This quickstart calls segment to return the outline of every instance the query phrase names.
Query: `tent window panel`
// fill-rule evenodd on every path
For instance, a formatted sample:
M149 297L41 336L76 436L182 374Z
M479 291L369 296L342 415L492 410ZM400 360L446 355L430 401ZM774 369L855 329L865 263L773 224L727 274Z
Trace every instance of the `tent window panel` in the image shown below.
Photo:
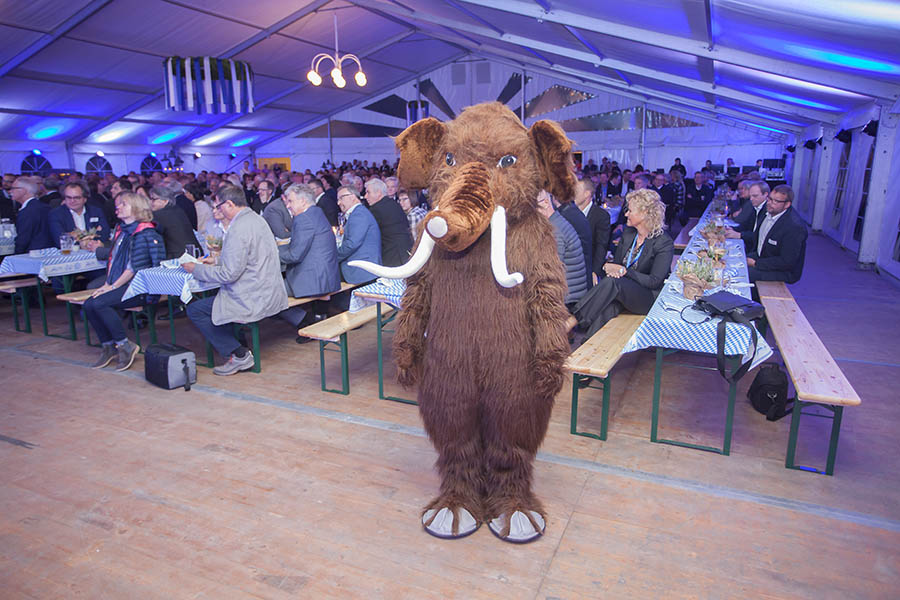
M156 157L148 155L147 157L143 159L140 169L141 169L141 173L145 176L149 176L152 172L157 171L163 171L163 167L160 161Z
M112 168L109 162L104 157L94 156L87 161L85 170L86 174L94 174L103 176L112 172Z
M21 162L20 169L21 174L26 175L37 175L46 176L52 169L51 163L43 156L32 154L30 154Z
M872 143L864 174L863 187L859 210L853 232L853 239L858 242L860 241L864 223L872 169L874 159L876 143Z
M841 222L844 194L846 186L851 146L852 140L844 144L839 162L836 184L835 198L834 202L831 227L838 230Z

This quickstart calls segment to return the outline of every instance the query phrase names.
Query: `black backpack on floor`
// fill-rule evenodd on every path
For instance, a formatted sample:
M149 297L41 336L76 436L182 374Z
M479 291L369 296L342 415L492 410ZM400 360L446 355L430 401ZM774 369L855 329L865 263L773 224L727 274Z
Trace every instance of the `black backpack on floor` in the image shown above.
M754 409L765 415L768 421L776 421L791 413L792 409L788 409L786 405L794 400L788 398L788 380L786 375L777 364L770 363L761 366L759 372L749 387L747 395Z

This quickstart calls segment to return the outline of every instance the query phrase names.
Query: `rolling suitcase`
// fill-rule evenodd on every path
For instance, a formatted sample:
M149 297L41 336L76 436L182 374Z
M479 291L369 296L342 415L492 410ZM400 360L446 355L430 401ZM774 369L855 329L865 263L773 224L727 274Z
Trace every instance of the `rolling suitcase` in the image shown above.
M197 378L196 369L196 358L193 352L185 348L171 344L153 344L146 348L144 360L145 364L145 376L148 381L160 387L167 389L173 389L177 387L183 387L185 391L190 391L190 385L196 383Z

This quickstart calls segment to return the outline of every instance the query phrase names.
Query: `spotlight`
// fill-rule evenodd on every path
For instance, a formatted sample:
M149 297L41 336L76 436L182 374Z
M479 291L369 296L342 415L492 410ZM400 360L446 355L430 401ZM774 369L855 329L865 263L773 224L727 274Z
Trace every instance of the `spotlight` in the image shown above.
M871 120L863 127L862 131L868 135L874 137L877 135L879 120Z
M39 156L43 153L38 149L33 149L32 152L32 154L36 156Z
M823 136L819 136L815 141L816 144L821 146L822 144L823 146Z
M194 156L195 159L198 159L202 157L202 154L199 152L195 152L193 156Z
M152 151L148 154L152 157L156 158L157 154L154 152Z
M811 139L804 141L804 147L811 150L814 150L816 145L816 140L812 139Z
M232 152L229 156L230 156L231 159L235 159L237 155L235 155L237 154Z
M103 151L98 150L96 153L96 156L100 157L104 157L105 155Z
M842 143L849 143L852 138L852 132L846 129L842 129L835 135L835 139L836 139Z
M787 147L786 145L786 150L791 153L795 152L796 148L796 146L794 145L788 145Z

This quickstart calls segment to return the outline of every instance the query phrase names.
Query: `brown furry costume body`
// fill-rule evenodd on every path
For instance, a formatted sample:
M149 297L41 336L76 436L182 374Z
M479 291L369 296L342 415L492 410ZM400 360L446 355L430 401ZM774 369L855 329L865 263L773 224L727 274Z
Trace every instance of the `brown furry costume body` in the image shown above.
M393 345L401 384L419 383L419 408L427 432L439 454L437 464L442 480L440 494L426 509L466 509L478 521L506 517L501 537L509 533L509 516L520 510L541 533L529 511L545 514L531 487L533 459L547 429L553 402L563 383L562 364L569 352L566 335L565 282L550 223L536 212L536 197L543 187L563 199L572 197L571 143L556 124L542 120L527 130L510 110L497 102L467 108L455 121L444 124L432 119L420 120L396 139L400 154L399 178L406 188L429 187L434 209L428 218L441 214L449 224L449 233L439 240L426 266L408 281ZM509 270L521 272L525 282L509 289L498 284L491 272L489 220L495 204L506 208L508 228L506 244Z

